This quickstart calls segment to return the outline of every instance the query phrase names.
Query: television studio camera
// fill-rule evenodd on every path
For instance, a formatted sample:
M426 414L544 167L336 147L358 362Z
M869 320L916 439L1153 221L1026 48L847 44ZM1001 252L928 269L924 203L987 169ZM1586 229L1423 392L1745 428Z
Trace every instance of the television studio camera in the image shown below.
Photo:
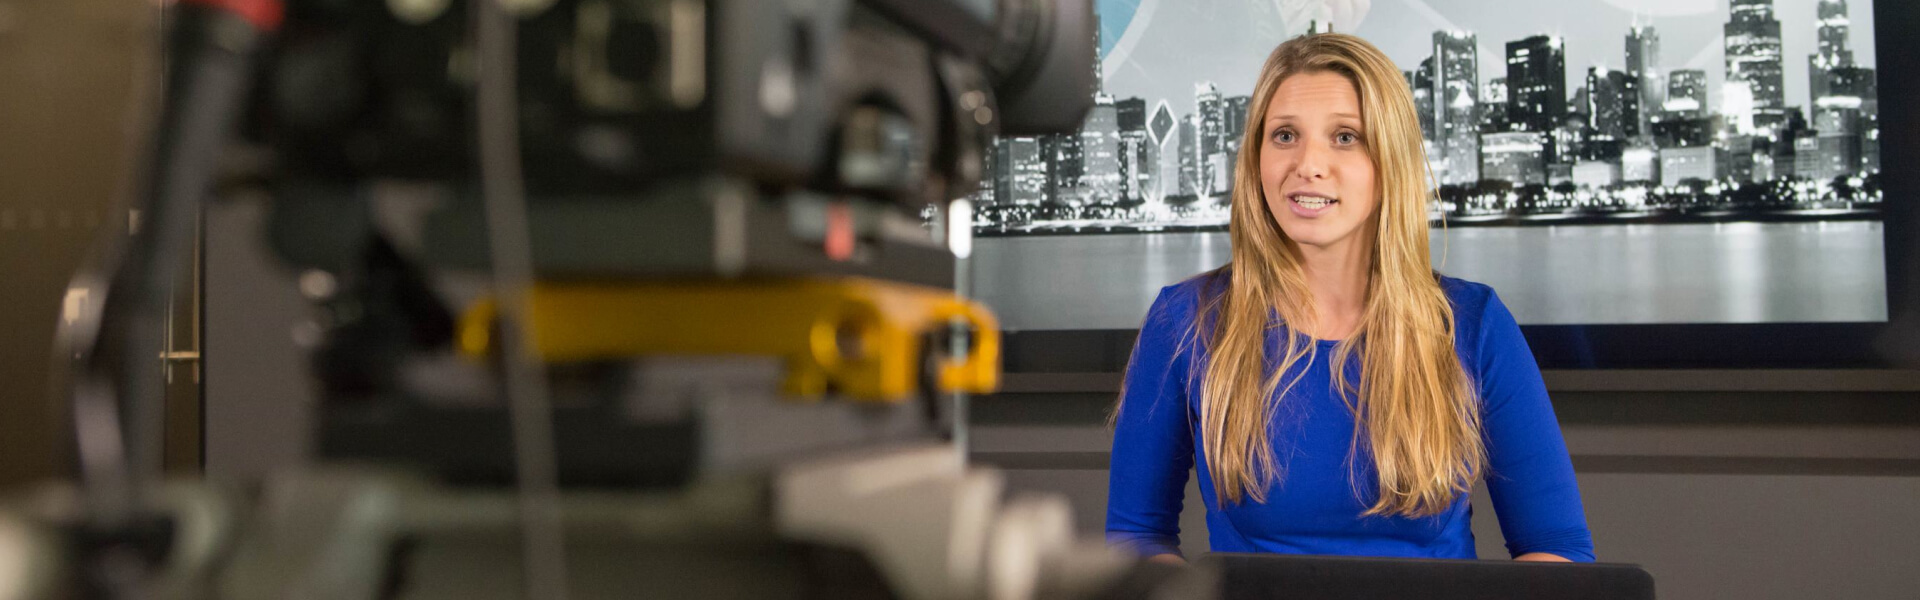
M1195 597L1208 595L1207 573L1145 563L1073 537L1064 500L1007 494L994 471L970 467L947 435L961 398L997 387L999 333L991 312L955 293L955 258L968 247L971 222L963 197L976 187L992 136L1074 130L1094 85L1090 0L266 0L176 0L169 8L164 88L131 202L142 224L72 284L107 294L98 308L64 316L57 348L78 482L27 489L0 506L0 598L534 598L671 597L994 599ZM318 394L316 463L242 485L161 479L158 381L150 366L166 284L179 274L203 198L245 192L272 199L266 237L321 316L308 346ZM396 220L383 209L398 197L432 208Z

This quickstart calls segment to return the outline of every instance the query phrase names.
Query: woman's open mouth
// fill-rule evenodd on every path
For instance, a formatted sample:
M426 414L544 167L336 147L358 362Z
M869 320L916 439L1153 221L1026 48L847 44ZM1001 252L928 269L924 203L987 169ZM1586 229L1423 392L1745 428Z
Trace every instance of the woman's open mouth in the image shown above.
M1310 192L1297 192L1289 195L1289 199L1300 208L1310 211L1317 211L1338 203L1337 199Z

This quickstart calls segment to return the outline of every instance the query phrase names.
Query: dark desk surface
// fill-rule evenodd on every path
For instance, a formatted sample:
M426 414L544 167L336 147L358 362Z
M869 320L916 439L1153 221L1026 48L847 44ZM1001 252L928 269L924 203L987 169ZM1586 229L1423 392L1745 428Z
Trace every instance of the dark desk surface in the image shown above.
M1201 557L1196 563L1220 569L1224 600L1334 600L1394 598L1424 598L1438 600L1512 598L1535 600L1651 600L1655 598L1653 577L1635 564L1577 564L1500 561L1419 559L1216 553Z

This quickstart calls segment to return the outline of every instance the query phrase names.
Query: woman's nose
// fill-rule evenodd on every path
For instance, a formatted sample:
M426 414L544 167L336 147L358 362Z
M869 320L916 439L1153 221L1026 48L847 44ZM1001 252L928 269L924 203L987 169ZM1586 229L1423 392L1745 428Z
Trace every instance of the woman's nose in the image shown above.
M1308 143L1301 146L1295 168L1295 174L1304 179L1312 180L1326 177L1325 150L1315 143Z

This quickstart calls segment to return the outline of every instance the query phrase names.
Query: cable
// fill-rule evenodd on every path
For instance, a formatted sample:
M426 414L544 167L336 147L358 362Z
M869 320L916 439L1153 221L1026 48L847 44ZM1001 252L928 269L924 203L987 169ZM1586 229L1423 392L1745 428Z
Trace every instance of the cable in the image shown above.
M497 0L474 0L478 69L477 108L481 194L485 208L489 255L501 324L504 380L509 405L523 542L522 548L528 598L539 600L565 600L567 596L566 565L557 480L557 465L550 397L544 370L528 343L533 333L527 319L534 273L520 149L516 87L516 21Z

